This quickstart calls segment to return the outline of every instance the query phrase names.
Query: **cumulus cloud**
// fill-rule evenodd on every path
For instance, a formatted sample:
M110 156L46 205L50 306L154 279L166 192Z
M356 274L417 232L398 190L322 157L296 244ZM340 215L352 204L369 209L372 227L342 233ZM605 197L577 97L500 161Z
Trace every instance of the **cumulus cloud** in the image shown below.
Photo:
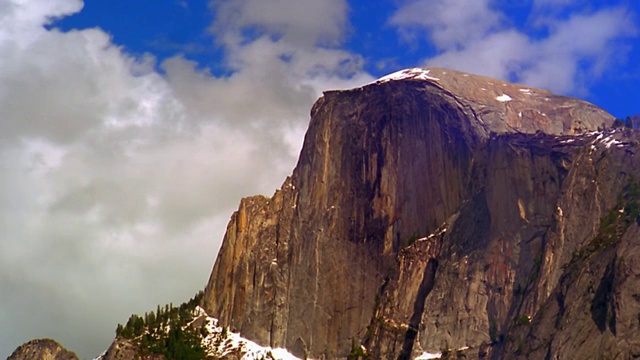
M162 75L155 71L155 59L150 55L130 56L100 28L64 32L44 27L55 19L81 10L81 0L11 0L0 3L0 130L0 324L0 356L7 356L18 344L35 337L54 337L83 357L95 356L109 345L117 322L124 322L130 313L152 310L157 303L182 302L205 285L231 212L242 196L273 193L294 166L313 102L323 89L355 86L371 80L359 56L337 48L348 30L345 1L313 2L276 1L267 8L260 1L214 2L212 8L217 17L211 30L225 49L228 76L217 76L178 55L161 63ZM238 15L236 24L226 24L228 12ZM316 19L332 19L325 24Z
M534 8L538 9L545 8L549 10L554 10L552 9L558 10L575 5L580 2L576 0L534 0L533 3Z
M595 8L584 8L574 1L551 2L544 0L536 0L533 4L534 10L528 22L534 27L528 32L514 27L495 4L487 0L470 2L462 0L415 0L404 3L389 19L389 24L397 27L400 35L410 39L425 38L436 47L437 53L423 60L425 65L448 67L545 88L564 94L584 94L589 84L604 75L608 66L624 59L625 49L622 42L637 33L632 16L624 6Z
M410 40L421 35L426 35L437 48L446 50L453 49L458 49L484 37L491 31L500 27L501 14L490 9L488 0L469 1L465 0L447 0L425 1L419 0L408 2L397 10L389 20L390 24L398 27L404 37Z
M257 30L259 34L266 33L274 37L282 37L287 41L302 46L321 44L328 45L338 45L344 38L348 23L347 2L343 0L314 1L310 0L274 0L270 1L252 0L212 0L211 5L215 12L217 18L212 27L213 32L221 36L221 40L229 44L235 44L246 41L256 34L253 30Z

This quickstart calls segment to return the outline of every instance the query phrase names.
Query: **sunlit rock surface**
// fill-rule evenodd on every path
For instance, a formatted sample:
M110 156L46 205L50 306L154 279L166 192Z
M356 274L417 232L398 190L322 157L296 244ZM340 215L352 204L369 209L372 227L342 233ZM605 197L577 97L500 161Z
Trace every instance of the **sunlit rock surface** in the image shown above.
M244 199L232 217L205 292L203 307L223 325L262 345L287 349L299 358L333 359L366 353L375 358L412 358L459 351L469 358L627 358L640 355L640 289L638 223L626 206L635 203L628 186L640 177L638 134L632 131L609 129L614 119L604 111L583 101L551 94L546 91L446 69L407 69L356 89L326 92L311 109L311 123L294 173L271 198L259 196ZM603 217L614 225L601 225Z

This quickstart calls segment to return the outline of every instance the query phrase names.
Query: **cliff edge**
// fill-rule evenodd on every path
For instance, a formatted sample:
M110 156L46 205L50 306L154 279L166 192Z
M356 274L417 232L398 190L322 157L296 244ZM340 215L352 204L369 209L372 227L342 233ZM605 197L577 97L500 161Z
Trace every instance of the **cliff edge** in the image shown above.
M263 345L286 348L298 356L330 359L368 355L374 358L414 358L425 352L463 351L468 358L606 358L640 356L640 342L632 334L638 333L640 308L638 261L640 234L638 217L640 165L635 155L640 149L636 131L609 129L614 117L591 104L538 89L445 69L406 69L356 89L326 92L311 109L311 121L295 171L271 198L257 196L244 199L233 215L204 294L203 307L223 325Z

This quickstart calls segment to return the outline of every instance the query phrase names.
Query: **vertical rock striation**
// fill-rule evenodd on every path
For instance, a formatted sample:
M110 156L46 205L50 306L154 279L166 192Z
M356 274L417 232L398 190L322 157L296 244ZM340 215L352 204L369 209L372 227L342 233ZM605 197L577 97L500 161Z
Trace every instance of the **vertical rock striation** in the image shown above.
M637 345L631 334L639 328L632 318L640 297L626 285L639 281L634 267L637 238L633 225L617 240L595 250L584 250L600 232L600 219L615 208L633 176L640 178L636 157L637 136L619 131L595 132L612 124L613 118L593 105L540 90L483 77L442 69L410 69L353 90L326 92L311 109L311 123L294 173L271 198L257 196L244 199L232 217L204 294L203 307L223 324L264 345L287 348L298 356L329 359L344 358L361 343L374 358L410 358L421 352L468 347L481 357L490 343L493 356L522 356L576 351L580 345L559 340L563 334L573 339L567 327L547 325L555 312L574 314L558 300L584 288L574 280L588 264L602 264L595 257L609 255L606 266L594 268L587 282L598 279L593 296L583 298L593 309L585 319L585 331L595 328L605 339L614 321L616 334L628 334L624 343L615 334L607 347L626 355ZM535 336L541 344L534 350L517 345L516 336ZM578 260L574 254L585 251Z

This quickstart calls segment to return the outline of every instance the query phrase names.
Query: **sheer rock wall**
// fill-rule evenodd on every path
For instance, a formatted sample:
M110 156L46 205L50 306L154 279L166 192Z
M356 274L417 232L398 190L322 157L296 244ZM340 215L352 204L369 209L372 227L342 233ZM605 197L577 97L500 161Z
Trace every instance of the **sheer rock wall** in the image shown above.
M580 352L579 340L559 342L563 335L572 339L569 327L549 327L550 317L557 312L557 299L578 292L585 302L593 301L580 282L570 281L602 255L610 265L593 268L586 283L606 278L599 294L626 318L616 322L618 333L631 334L639 328L634 316L640 297L626 285L639 281L633 267L639 234L632 225L622 240L577 262L573 255L598 235L600 220L614 207L633 174L639 179L637 134L610 131L587 133L610 125L614 118L590 104L529 87L443 69L406 70L401 80L384 80L351 90L326 92L311 109L311 123L294 173L271 198L259 196L243 199L237 212L233 214L205 292L203 307L223 324L264 345L283 347L302 357L342 359L361 343L374 358L409 358L421 352L468 347L469 356L528 356L515 337L535 336L541 344L532 354ZM623 354L630 354L636 340L621 341L602 339L602 344ZM592 330L594 320L586 317L584 331ZM600 338L608 337L605 325Z

